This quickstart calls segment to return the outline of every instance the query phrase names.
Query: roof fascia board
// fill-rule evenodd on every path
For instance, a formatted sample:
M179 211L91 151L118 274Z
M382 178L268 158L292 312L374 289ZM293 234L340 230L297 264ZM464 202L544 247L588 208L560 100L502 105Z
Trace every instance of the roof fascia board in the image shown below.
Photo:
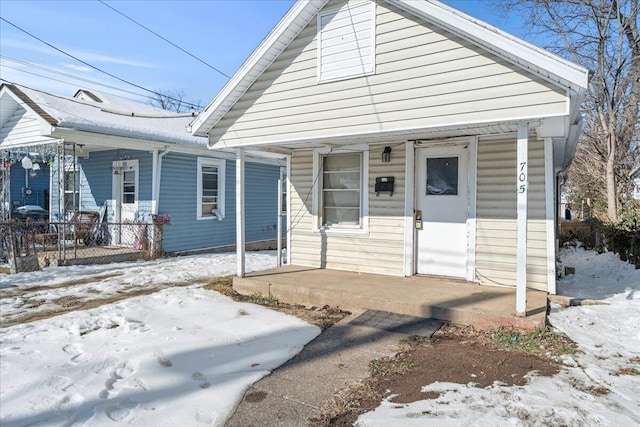
M235 103L302 30L325 4L328 0L297 1L288 12L264 39L206 108L191 123L190 127L193 136L206 136L209 130Z
M86 145L89 149L93 146L104 147L110 147L124 149L134 149L145 150L164 149L168 148L173 152L196 153L206 153L209 148L204 144L202 148L186 146L174 143L154 141L100 133L90 132L68 128L58 127L53 131L53 136L57 138L62 138L66 142Z
M587 89L589 74L587 69L513 36L486 23L439 2L428 0L419 2L404 0L385 0L387 2L437 25L509 61L521 66L539 75L578 93L584 93Z

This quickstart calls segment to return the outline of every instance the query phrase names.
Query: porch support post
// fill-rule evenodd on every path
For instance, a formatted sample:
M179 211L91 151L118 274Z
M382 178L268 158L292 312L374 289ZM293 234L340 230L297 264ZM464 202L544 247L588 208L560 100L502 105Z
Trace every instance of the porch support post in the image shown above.
M236 238L237 260L237 277L245 277L245 210L244 206L245 178L245 154L243 148L237 148L236 151Z
M467 212L467 261L466 276L467 282L472 282L476 280L476 247L477 221L476 221L478 201L478 193L477 189L478 185L478 135L469 138L469 152L467 168L469 172L467 178L467 186L469 193L469 204Z
M404 215L405 219L404 230L405 237L404 258L404 276L413 276L415 273L415 233L416 233L414 220L415 216L414 211L415 189L414 191L415 173L415 152L414 141L410 140L406 141L405 154L405 200Z
M276 267L282 267L282 201L283 175L283 171L284 170L280 169L280 174L279 178L277 182L277 191L278 189L277 198L277 254Z
M291 178L291 155L286 156L286 178L285 182L286 190L286 261L287 265L291 265L292 250L291 249L291 184L290 186Z
M527 273L527 206L528 184L528 123L522 122L518 124L517 145L517 230L516 289L516 315L526 317L526 295Z
M556 294L556 268L555 261L556 253L555 214L556 208L555 185L554 162L554 146L552 138L545 138L544 143L545 185L545 216L547 240L547 289L550 294Z
M158 162L159 150L155 148L152 152L152 199L151 204L152 204L151 208L152 214L158 214L157 192L158 194L157 188L159 183L158 180L159 179L158 174Z

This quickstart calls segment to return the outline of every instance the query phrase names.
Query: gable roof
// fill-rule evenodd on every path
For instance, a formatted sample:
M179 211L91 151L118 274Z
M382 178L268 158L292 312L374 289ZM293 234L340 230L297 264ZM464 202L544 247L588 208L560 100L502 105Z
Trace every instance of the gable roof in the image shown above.
M577 95L577 99L582 99L587 88L589 73L587 69L522 40L484 22L467 15L436 0L383 0L465 39L535 74L550 80ZM200 115L191 122L190 129L193 135L205 136L232 107L257 79L299 34L328 2L328 0L298 0L243 64ZM577 107L572 113L578 115Z
M23 108L36 116L44 123L49 125L51 129L47 136L55 137L56 130L80 131L100 135L130 138L202 148L206 147L206 139L191 135L186 128L193 118L191 114L178 114L114 96L81 90L73 97L60 96L16 84L3 84L0 88L0 129L5 126L18 109ZM11 142L3 141L3 146L12 146Z

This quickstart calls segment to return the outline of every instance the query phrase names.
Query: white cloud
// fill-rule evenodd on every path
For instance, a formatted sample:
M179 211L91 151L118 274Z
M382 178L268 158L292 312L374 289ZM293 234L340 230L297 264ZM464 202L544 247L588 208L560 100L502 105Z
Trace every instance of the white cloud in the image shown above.
M73 64L63 64L63 67L65 67L73 70L76 71L88 73L93 71L93 69L87 66L81 66Z

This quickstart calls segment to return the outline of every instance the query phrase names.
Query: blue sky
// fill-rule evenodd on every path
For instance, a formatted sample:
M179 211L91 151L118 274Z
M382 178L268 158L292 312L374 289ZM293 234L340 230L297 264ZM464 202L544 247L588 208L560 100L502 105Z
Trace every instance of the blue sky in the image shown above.
M226 82L227 78L122 16L97 0L48 1L38 0L0 0L0 16L6 20L63 51L109 73L148 89L162 92L178 90L184 93L186 100L206 106ZM294 0L239 0L125 1L103 0L109 5L228 75L232 75L293 4ZM119 81L66 56L5 22L0 20L0 76L3 80L71 97L80 87L148 102L149 93ZM446 0L448 4L517 36L518 26L513 22L498 18L496 11L479 0ZM93 82L109 85L104 87Z

